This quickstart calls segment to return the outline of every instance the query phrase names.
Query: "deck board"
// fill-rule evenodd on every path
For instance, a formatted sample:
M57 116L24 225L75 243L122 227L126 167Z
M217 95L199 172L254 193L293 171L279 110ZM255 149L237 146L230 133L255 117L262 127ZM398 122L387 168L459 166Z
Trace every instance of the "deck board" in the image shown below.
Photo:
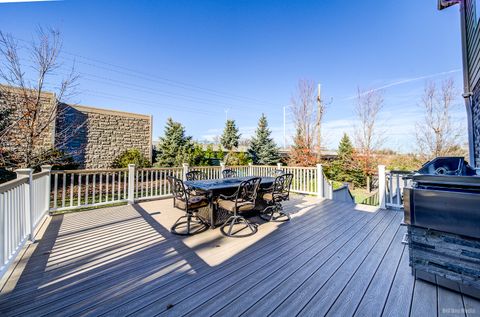
M247 238L235 239L222 236L217 228L191 237L173 236L168 229L182 213L172 208L170 200L151 201L131 206L120 206L67 214L50 218L38 233L36 243L26 246L23 255L0 290L0 316L39 316L43 315L64 316L125 316L130 314L148 316L166 315L170 316L189 315L193 316L230 315L296 315L371 316L443 315L462 316L476 316L480 314L480 301L413 278L408 263L408 249L401 242L405 228L400 226L401 213L387 210L379 210L304 196L295 196L284 208L292 212L292 221L284 223L261 223L257 234Z

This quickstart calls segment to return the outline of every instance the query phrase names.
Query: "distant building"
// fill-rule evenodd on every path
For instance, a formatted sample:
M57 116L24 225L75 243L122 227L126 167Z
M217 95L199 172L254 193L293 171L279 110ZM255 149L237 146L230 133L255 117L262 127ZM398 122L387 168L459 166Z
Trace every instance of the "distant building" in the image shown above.
M480 1L476 0L438 0L438 9L441 10L455 4L460 4L461 26L463 61L464 87L464 96L467 111L469 143L470 163L476 167L480 167Z
M152 116L77 105L60 104L54 113L57 100L55 94L50 92L44 92L41 96L41 102L40 121L47 126L33 147L37 149L46 149L56 148L63 151L72 156L81 168L94 169L111 167L113 160L124 151L134 148L139 149L151 162L152 156ZM6 104L15 109L12 121L19 122L24 110L21 103L22 98L15 97L21 90L11 87L7 87L8 94L0 95L0 104ZM14 127L7 135L6 149L10 151L24 151L22 139L24 136ZM46 117L53 113L57 114L53 120Z
M79 126L73 136L67 140L65 144L60 147L65 151L72 154L75 160L81 164L82 168L92 169L101 168L109 168L115 158L125 151L134 148L138 149L151 163L152 157L152 116L78 105L62 105L63 109L60 111L61 115L57 117L56 124L57 131L63 131L70 126Z

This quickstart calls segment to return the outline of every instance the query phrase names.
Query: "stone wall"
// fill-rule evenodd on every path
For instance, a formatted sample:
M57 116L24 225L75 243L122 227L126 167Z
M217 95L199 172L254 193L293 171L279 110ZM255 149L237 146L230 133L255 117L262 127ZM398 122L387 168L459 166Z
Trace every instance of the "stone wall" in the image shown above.
M473 90L472 107L473 132L474 153L475 161L475 167L480 167L480 81Z
M0 107L5 107L13 110L9 120L10 128L1 143L4 148L13 153L22 163L25 160L24 155L27 150L28 140L31 139L33 144L32 154L32 158L39 157L54 147L55 135L56 97L54 93L46 92L41 92L40 97L39 108L36 105L37 92L33 90L23 89L0 85ZM33 128L29 127L31 122L37 122ZM36 116L39 119L32 119Z
M151 162L152 152L152 140L151 136L152 130L152 117L150 116L83 106L76 106L63 105L63 109L57 119L57 131L68 129L72 129L73 137L68 138L64 144L58 146L72 154L76 161L80 163L80 167L88 169L106 168L110 168L115 158L127 150L134 148L139 149Z

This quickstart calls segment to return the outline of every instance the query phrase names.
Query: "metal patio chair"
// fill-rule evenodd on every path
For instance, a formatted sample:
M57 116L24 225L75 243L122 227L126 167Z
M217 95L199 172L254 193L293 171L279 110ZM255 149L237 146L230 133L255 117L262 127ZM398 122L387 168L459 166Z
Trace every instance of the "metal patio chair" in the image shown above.
M240 183L236 192L232 195L228 196L220 195L216 203L218 208L232 214L225 222L220 229L223 234L230 237L244 237L252 235L257 232L257 225L251 223L240 214L242 214L251 211L255 208L255 204L259 187L260 187L261 178L255 177ZM248 228L250 232L246 234L238 234L232 233L233 227L237 224L241 224L242 222L246 225L244 229ZM225 232L225 228L229 223L229 228L227 233Z
M285 174L285 172L284 171L280 169L277 169L275 170L271 173L273 177L279 176Z
M238 176L236 171L235 171L231 169L226 169L222 171L222 174L223 178L234 178Z
M191 195L190 191L187 190L182 180L172 176L167 176L167 179L171 186L173 197L173 206L181 210L185 211L186 214L178 219L171 228L171 232L178 235L189 235L199 233L205 231L208 227L196 214L200 208L206 207L209 203L207 197L200 195ZM178 230L181 226L186 226L186 231L182 232ZM198 228L192 232L192 224Z
M194 170L190 171L185 174L186 178L187 181L204 180L205 180L208 178L206 174L206 173L203 172L198 170Z
M288 173L277 176L273 184L270 188L264 190L263 199L266 202L267 206L260 214L261 218L267 221L286 221L290 220L290 215L284 212L281 202L289 200L290 189L293 178L293 174Z

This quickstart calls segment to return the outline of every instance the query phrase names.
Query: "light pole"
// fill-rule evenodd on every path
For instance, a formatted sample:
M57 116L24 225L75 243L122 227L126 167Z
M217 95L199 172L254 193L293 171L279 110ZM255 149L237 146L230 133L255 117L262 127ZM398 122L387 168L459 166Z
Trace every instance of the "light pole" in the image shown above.
M283 106L283 148L286 149L286 106Z

